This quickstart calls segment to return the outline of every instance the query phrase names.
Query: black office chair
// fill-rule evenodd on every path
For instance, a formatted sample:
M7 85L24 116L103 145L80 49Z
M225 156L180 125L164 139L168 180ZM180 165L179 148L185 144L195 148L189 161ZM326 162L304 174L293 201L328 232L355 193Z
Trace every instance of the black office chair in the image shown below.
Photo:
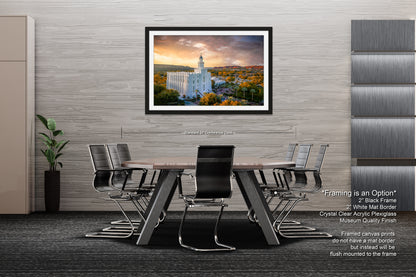
M285 161L292 161L294 154L295 151L298 144L296 143L291 143L293 144L289 144L287 152L286 151ZM269 186L264 174L263 170L259 170L260 175L262 182L261 187L265 189ZM273 173L276 184L278 183L277 175L274 171Z
M292 173L293 172L287 169L289 168L276 168L272 171L275 177L276 185L277 183L278 185L280 180L280 187L282 189L289 189L289 183L292 179L293 178ZM309 156L311 150L312 144L300 144L299 149L296 160L294 169L295 168L301 169L306 167ZM276 174L278 174L279 180L276 177Z
M269 204L273 199L274 195L270 193L270 190L272 190L280 187L280 184L282 184L282 178L274 171L273 170L273 175L275 180L275 184L268 184L268 183L265 177L264 172L263 170L259 170L260 178L261 176L262 183L260 183L260 187L262 190L266 199L266 202ZM298 144L296 143L292 143L294 144L289 144L287 152L286 151L285 161L292 161L294 154L295 151ZM256 217L252 208L250 208L247 214L248 219L252 222L257 222L257 221ZM280 182L279 183L278 177L280 178Z
M112 152L117 151L119 162L120 167L123 162L132 160L128 145L129 144L123 143L119 143L115 145L113 144L109 144L107 145L111 145L113 149ZM142 175L139 184L141 188L152 189L156 188L154 183L155 177L158 171L154 170L151 181L150 183L145 183L147 175L149 171L147 169ZM129 178L130 181L132 177L130 173Z
M126 228L119 229L111 227L105 228L101 231L86 234L86 237L105 238L126 238L130 237L137 232L137 227L135 227L132 221L123 208L121 204L123 202L131 202L137 210L141 220L145 220L142 212L142 208L138 201L149 194L149 190L134 188L130 188L126 187L128 176L128 171L121 169L114 169L112 168L108 159L106 147L103 145L89 145L88 147L94 171L93 188L98 192L104 192L108 193L108 198L104 199L113 201L121 211L129 225L129 228L125 229ZM124 176L124 179L120 179L120 176Z
M139 183L132 180L133 172L131 168L122 167L122 162L131 160L129 149L127 144L107 144L107 149L112 167L114 169L124 169L124 171L119 171L114 177L124 181L125 175L124 177L126 171L128 174L126 187L132 187L141 188L143 184L147 174L147 169L140 169L142 173Z
M111 144L107 144L107 149L113 169L122 169L126 170L116 174L115 173L115 177L122 180L124 179L124 172L128 172L128 177L126 185L127 188L138 188L145 189L153 191L155 187L153 181L156 171L154 172L151 184L145 184L145 182L148 171L147 169L139 169L142 173L139 182L132 179L133 173L136 169L122 167L122 162L131 160L131 155L129 149L128 144L124 143L118 144L113 143ZM149 203L148 197L141 197L142 203L140 203L144 209L142 212L144 213ZM111 225L123 225L130 224L126 220L111 221ZM159 220L158 224L164 221L166 217L166 211L163 211ZM135 220L132 224L139 225L140 221Z
M300 144L297 156L295 163L295 167L289 168L277 168L273 169L273 175L276 183L274 187L268 186L266 192L267 203L270 205L277 196L278 198L283 194L288 193L290 190L289 183L293 180L292 169L302 169L306 167L310 153L313 144ZM285 221L280 224L282 225L286 225L281 227L281 229L286 228L292 229L295 228L312 231L315 229L301 225L300 221ZM272 211L273 217L279 212L279 208L282 203L281 197L279 202Z
M230 198L232 194L232 171L234 150L235 146L223 146L215 145L213 146L199 146L198 151L195 175L195 184L196 190L194 195L183 195L183 199L185 203L185 207L178 234L179 243L182 247L196 251L230 251L235 250L235 247L220 243L218 237L218 226L225 206L229 206L224 203L224 198ZM185 244L182 237L182 231L188 208L197 207L214 207L216 206L221 208L215 225L214 234L214 241L219 248L199 248Z
M315 228L308 227L300 228L283 227L282 224L297 204L303 201L309 201L306 197L306 193L316 193L321 191L322 185L322 181L320 174L324 158L328 144L320 145L320 149L318 153L314 168L309 169L305 168L291 168L286 170L294 173L295 180L293 184L290 185L290 193L282 193L278 196L281 200L277 206L281 206L283 202L287 202L274 222L274 227L277 232L284 237L289 238L329 238L333 236L325 232L317 232ZM314 180L314 185L310 188L308 183L307 173L312 173Z

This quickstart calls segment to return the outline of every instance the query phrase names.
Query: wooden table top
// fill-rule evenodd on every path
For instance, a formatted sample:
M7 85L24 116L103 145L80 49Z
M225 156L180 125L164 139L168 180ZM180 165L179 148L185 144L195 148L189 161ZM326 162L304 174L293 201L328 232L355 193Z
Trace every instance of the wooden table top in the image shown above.
M163 169L195 169L196 163L196 157L159 157L155 158L127 161L122 163L122 166L126 167L135 168L140 168L160 170ZM282 161L271 159L267 159L251 157L234 157L233 169L250 169L257 170L270 169L282 167L282 168L295 166L295 163L290 161Z

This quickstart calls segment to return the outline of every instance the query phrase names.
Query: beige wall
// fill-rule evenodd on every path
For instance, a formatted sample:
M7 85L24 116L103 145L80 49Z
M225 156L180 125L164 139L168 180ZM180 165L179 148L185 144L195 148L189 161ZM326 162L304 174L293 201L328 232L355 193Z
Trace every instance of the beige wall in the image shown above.
M332 190L350 190L350 19L408 19L416 16L416 1L359 0L331 1L214 1L102 1L96 0L72 1L0 1L1 14L29 14L36 20L36 111L46 116L54 117L71 142L63 157L61 210L112 210L112 204L101 201L90 185L92 170L86 146L88 143L129 142L134 158L167 155L194 155L196 145L206 143L232 143L238 146L237 155L281 158L289 142L315 143L311 158L315 157L320 142L330 144L323 170L324 186ZM248 26L273 26L273 115L170 115L144 115L144 26ZM346 197L326 198L320 194L311 197L311 201L298 206L303 209L343 209L350 201ZM36 199L36 210L43 210L43 171L47 166L39 151L40 142L37 140ZM183 135L191 130L233 131L233 135L219 137ZM243 209L244 203L236 190L230 209ZM175 202L172 207L176 209L182 208L181 202ZM123 126L124 136L120 138L120 127ZM42 128L38 121L37 128Z

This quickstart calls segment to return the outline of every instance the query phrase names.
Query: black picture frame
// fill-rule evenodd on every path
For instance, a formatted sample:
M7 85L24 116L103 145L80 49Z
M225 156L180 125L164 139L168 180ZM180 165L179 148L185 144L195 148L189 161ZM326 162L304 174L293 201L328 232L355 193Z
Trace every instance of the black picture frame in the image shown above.
M272 27L145 27L145 114L273 114L272 93L272 72L273 68L272 59ZM228 36L263 36L263 53L264 57L263 62L263 103L247 105L248 101L243 106L224 106L220 107L216 106L182 106L165 104L159 105L154 105L154 90L155 86L154 81L155 64L153 62L154 56L154 36L178 36L179 34L183 36L198 36L205 35L218 36L226 34ZM198 94L197 89L194 93Z

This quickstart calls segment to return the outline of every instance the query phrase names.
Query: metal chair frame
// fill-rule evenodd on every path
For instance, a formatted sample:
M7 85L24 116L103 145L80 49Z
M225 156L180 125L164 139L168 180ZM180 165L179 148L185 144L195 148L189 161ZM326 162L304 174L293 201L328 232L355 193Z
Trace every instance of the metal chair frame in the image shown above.
M152 191L155 187L153 183L156 174L155 170L153 174L151 183L148 185L144 185L148 173L148 169L141 169L122 167L122 163L126 160L131 160L130 152L127 143L112 143L106 145L107 152L113 169L125 169L129 173L128 178L127 185L131 187L148 189ZM115 221L110 221L111 225L116 225L112 228L117 229L126 229L130 227L120 227L117 225L130 225L130 222L126 220L117 220ZM132 174L135 170L139 170L143 171L139 182L132 181ZM143 213L145 211L149 203L149 199L145 196L141 198ZM165 220L166 216L166 211L163 211L156 227ZM141 220L132 220L133 224L137 226L141 224ZM124 158L122 160L121 155L123 153Z
M102 238L128 238L137 233L137 227L130 218L121 204L123 202L131 202L136 209L141 220L145 220L144 215L144 210L139 202L144 196L148 195L149 191L138 189L130 189L126 190L126 185L128 181L129 171L125 169L111 169L105 145L103 144L96 144L92 145L88 145L89 152L94 170L94 178L92 184L94 189L98 192L107 192L109 197L105 199L113 201L118 207L124 216L129 226L128 228L117 228L109 227L105 228L100 232L95 232L86 234L86 237ZM95 163L96 161L91 149L93 147L102 147L104 152L100 154L105 156L105 163L104 168L97 168ZM122 174L125 176L121 187L114 184L114 173L118 174ZM99 174L105 174L99 178L104 179L99 182L97 179ZM101 184L98 187L97 181ZM138 171L142 169L134 169ZM102 182L106 180L106 184Z
M275 181L275 185L269 185L266 178L263 170L259 170L259 172L262 182L260 185L260 187L263 191L267 203L269 206L275 196L270 191L270 189L274 189L273 190L281 188L285 190L286 190L284 187L282 178L280 174L276 174L275 170L272 171L273 176ZM297 143L292 143L290 144L289 144L287 152L286 151L285 161L292 161L296 149L298 145ZM250 208L247 214L247 216L250 222L256 223L257 219L252 208ZM291 221L290 222L286 222L283 224L297 225L301 223L296 221Z
M226 251L232 251L237 249L235 247L219 242L218 231L218 227L225 207L229 206L224 203L224 198L228 198L231 197L232 191L232 164L233 160L234 146L199 146L198 151L197 163L195 175L195 195L182 195L182 190L180 187L180 193L182 196L185 203L185 207L178 232L178 240L180 245L185 248L191 250L201 252ZM220 248L200 248L193 246L184 243L182 233L188 209L193 207L220 207L220 209L216 222L214 230L214 242ZM228 182L229 188L221 188L221 192L214 191L214 188L208 188L205 179L203 187L199 180L201 172L200 163L204 160L207 164L211 163L218 166L218 162L225 162L229 168L229 184ZM215 157L204 158L202 157L204 150L208 150L213 149L219 150L223 149L231 151L229 158ZM223 197L216 198L216 193L221 194ZM221 175L223 181L225 176ZM224 172L220 172L220 173L224 174ZM191 176L190 174L185 174Z
M270 205L274 198L279 197L283 194L290 192L289 182L293 179L292 174L292 169L302 169L306 167L310 153L313 144L300 144L295 166L291 168L273 168L273 175L275 179L276 183L276 187L268 187L266 193L266 197ZM300 222L294 221L288 223L290 225L294 224L296 225L300 225ZM277 212L277 208L281 205L277 205L273 211L273 215Z
M306 197L306 193L315 193L320 191L322 187L322 180L320 176L320 172L325 154L328 144L323 144L320 148L315 165L314 169L298 168L292 168L287 170L294 173L295 179L295 185L286 193L282 193L279 195L280 201L274 210L273 216L284 201L286 203L273 223L275 230L282 236L286 238L329 238L333 236L325 232L318 232L315 228L304 226L299 226L299 228L292 226L282 226L286 219L297 204L303 201L309 201ZM314 188L308 189L306 173L308 172L312 173L314 178Z

